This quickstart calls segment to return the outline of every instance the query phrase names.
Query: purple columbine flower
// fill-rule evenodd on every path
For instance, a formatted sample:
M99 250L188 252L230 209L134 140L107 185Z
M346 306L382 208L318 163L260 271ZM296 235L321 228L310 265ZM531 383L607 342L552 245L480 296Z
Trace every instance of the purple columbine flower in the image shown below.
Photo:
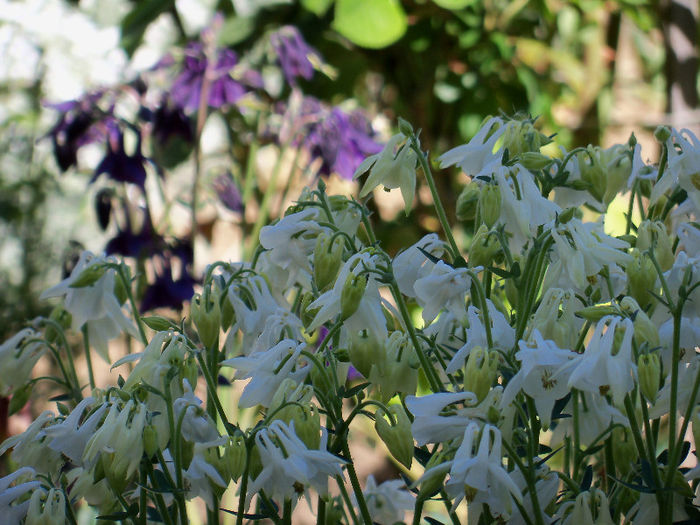
M101 134L94 125L100 120L95 109L95 105L103 95L103 91L85 95L82 99L73 100L56 104L48 104L48 107L55 109L61 113L58 121L47 134L52 140L55 159L62 172L77 164L77 153L79 148L100 138Z
M231 71L237 63L237 55L232 50L221 48L216 51L216 64L212 67L208 67L208 61L202 44L194 42L186 46L182 72L176 79L172 87L171 94L172 100L180 107L188 111L196 111L199 107L201 94L205 75L209 75L210 82L208 90L208 106L215 108L232 104L241 98L246 92L245 88L231 76Z
M156 279L146 290L141 300L140 311L143 312L163 307L181 310L183 303L190 300L194 292L194 285L196 281L190 273L193 257L192 245L186 241L178 241L163 252L160 268L156 270ZM179 274L177 278L173 277L173 264L174 259L179 259Z
M137 131L137 143L133 154L129 156L126 152L124 146L124 137L122 132L114 122L108 124L107 141L107 151L105 156L97 167L90 182L94 182L103 172L115 181L135 184L143 189L146 177L146 171L144 165L146 161L145 157L141 154L141 135Z
M284 26L271 35L271 43L276 53L285 78L290 85L296 86L296 79L300 77L309 80L313 77L314 71L314 67L310 57L315 57L317 61L320 61L320 54L313 48L306 43L301 34L295 26Z
M373 139L373 133L370 125L366 118L358 111L348 114L338 108L334 108L329 111L325 110L316 123L311 125L306 140L306 146L314 158L320 158L322 162L319 172L322 176L335 173L348 180L352 179L354 172L366 157L378 153L383 147Z
M172 169L187 159L192 149L195 137L191 120L184 112L182 108L172 105L164 98L158 107L153 111L143 106L140 113L143 119L151 123L152 127L152 134L153 156L158 165Z

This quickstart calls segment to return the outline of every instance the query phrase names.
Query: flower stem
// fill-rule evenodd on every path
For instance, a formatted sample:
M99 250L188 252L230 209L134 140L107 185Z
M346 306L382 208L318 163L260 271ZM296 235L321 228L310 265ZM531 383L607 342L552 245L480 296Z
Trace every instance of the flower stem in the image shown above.
M92 391L95 389L95 383L92 364L90 348L89 339L89 335L88 331L87 324L83 324L82 328L84 347L89 378L89 383Z
M347 468L353 490L365 525L372 525L373 522L371 517L356 473L347 442L347 433L341 438L343 454L346 460L348 460Z

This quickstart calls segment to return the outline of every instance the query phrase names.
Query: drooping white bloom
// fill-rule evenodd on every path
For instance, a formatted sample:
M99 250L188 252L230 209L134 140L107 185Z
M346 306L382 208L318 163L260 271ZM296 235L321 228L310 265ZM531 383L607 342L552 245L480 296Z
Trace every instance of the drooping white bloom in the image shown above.
M255 442L259 452L263 469L249 487L248 499L262 489L273 499L283 500L298 495L295 486L301 485L305 490L312 488L322 495L328 494L328 477L342 476L342 466L346 461L326 451L328 433L323 429L319 449L308 449L302 440L295 434L293 422L287 425L276 419L268 427L261 430L255 435Z
M567 374L557 374L558 370L565 364L579 356L570 350L560 349L553 341L545 340L536 329L533 334L534 341L530 342L521 340L519 344L520 350L514 355L521 363L521 368L509 381L505 389L501 402L503 408L513 402L517 393L521 390L534 399L535 405L544 429L550 428L552 410L557 399L563 398L569 391Z
M561 522L564 525L614 525L610 512L609 504L606 494L601 490L597 488L591 488L590 490L579 493L575 501L566 503L561 506L557 514L558 518L563 518Z
M525 245L530 238L535 236L538 228L553 221L556 217L562 211L558 204L543 197L535 182L534 175L521 165L517 164L509 167L500 166L493 172L493 176L497 182L501 196L501 211L498 223L504 225L507 232L512 235L511 245L517 252Z
M445 168L456 165L465 173L473 177L477 177L485 173L488 174L500 161L502 154L501 148L494 152L496 144L506 130L506 126L500 117L492 117L484 124L468 144L456 147L448 151L439 157L440 167Z
M182 396L174 401L173 406L174 412L178 420L182 418L181 434L184 439L190 442L205 448L217 445L222 445L226 443L226 439L220 435L213 420L201 407L202 401L194 395L192 388L187 379L183 379L183 388L184 392Z
M467 314L469 323L466 342L455 354L449 363L446 369L447 373L453 373L463 366L472 349L478 346L484 348L494 348L507 351L511 349L515 343L515 331L510 325L503 314L499 311L491 301L487 299L487 305L493 345L489 345L485 325L479 310L473 306L469 306Z
M229 366L236 369L235 379L241 379L252 378L246 386L239 402L239 406L245 408L258 405L269 406L275 393L285 378L290 378L298 382L303 381L310 369L310 364L299 364L299 358L306 345L290 339L285 339L266 351L256 353L248 357L242 356L222 361L220 366Z
M379 263L379 257L367 251L362 251L350 257L342 266L332 289L324 293L310 305L309 309L320 308L314 319L309 326L307 330L312 331L318 328L328 321L336 318L341 312L341 301L343 289L348 278L352 275L358 276L366 269L375 269ZM357 309L344 323L348 330L356 332L362 330L367 330L380 340L387 336L386 322L384 317L378 283L373 273L367 273L367 286Z
M424 252L439 258L443 257L447 252L447 244L439 239L436 233L430 233L413 245L400 253L393 260L392 265L394 276L400 291L405 295L409 297L415 297L414 284L416 281L430 273L435 264L426 256Z
M592 337L586 348L585 352L560 368L554 379L559 380L564 374L569 374L568 387L595 394L604 394L610 391L615 404L621 404L625 395L634 388L634 377L636 373L636 366L632 358L632 341L634 328L631 320L610 316L605 316L599 321ZM615 330L624 331L619 347L615 344Z
M357 179L361 175L369 170L370 173L358 196L362 198L369 194L375 187L381 184L388 189L400 188L407 213L412 206L415 192L417 155L406 142L406 138L401 132L391 138L381 152L366 159L362 162L353 175L353 179Z
M472 422L466 429L461 443L453 459L426 471L421 479L428 479L435 474L449 471L450 476L445 485L446 492L453 500L452 509L456 508L465 497L467 490L475 492L473 498L468 503L469 510L468 515L470 525L478 523L484 504L489 505L489 510L494 517L508 519L515 508L513 500L522 501L521 491L503 466L502 443L501 432L494 426L487 424L481 430L477 423Z
M328 232L329 228L322 226L318 223L320 216L320 209L313 207L309 207L301 211L287 215L274 224L263 227L260 232L260 245L267 250L266 255L271 262L288 273L288 286L297 282L304 283L310 282L311 263L310 259L315 247L318 235L324 232Z
M443 308L450 312L460 321L465 322L467 318L466 305L466 296L471 285L471 279L466 268L453 268L439 260L428 274L415 281L414 289L417 302L423 309L422 316L426 324L430 324Z
M116 262L115 258L103 258L86 251L81 254L79 260L71 275L55 286L42 293L39 298L44 299L52 297L65 296L64 305L66 309L72 316L72 329L79 331L87 323L89 339L104 360L110 362L108 353L107 342L119 336L125 332L136 338L140 336L132 321L126 317L114 292L115 287L116 271L112 269L106 269L102 275L92 285L75 288L73 286L84 271L97 265Z
M363 492L372 521L380 525L393 525L398 522L402 522L406 511L414 508L415 498L409 491L405 490L405 483L401 480L389 480L377 485L373 475L369 475Z
M31 467L39 474L46 474L56 472L63 462L59 453L49 448L46 437L43 431L45 427L54 421L54 414L50 411L45 411L33 421L23 433L6 439L0 446L0 456L12 448L11 458L19 465Z
M544 285L545 290L550 287L571 288L578 290L583 290L589 285L587 278L598 274L603 267L617 264L624 266L632 260L632 256L623 251L629 247L627 242L613 238L604 233L602 223L584 223L574 217L568 222L551 230L554 241L554 254L553 261L548 270Z
M112 402L108 413L103 422L86 445L83 457L85 464L91 469L102 456L102 463L106 471L116 478L129 478L136 472L144 451L143 436L143 430L146 425L147 409L143 403L137 403L133 400L129 400L126 404L117 399Z
M589 446L602 432L609 428L611 424L619 424L629 427L629 421L618 409L608 403L605 397L598 394L585 392L578 392L579 398L578 404L579 412L579 425L580 443L585 446ZM573 417L560 419L553 433L551 446L557 446L566 436L573 437ZM573 416L573 401L569 400L562 412Z
M51 488L48 490L35 490L30 498L25 521L25 525L64 525L66 522L65 496L62 490Z
M29 342L33 339L41 336L33 330L26 327L0 345L0 395L8 396L17 389L26 384L33 368L37 361L46 352L46 346L39 341Z
M463 435L466 428L472 420L469 408L457 408L448 406L462 401L468 407L474 407L477 403L477 396L471 392L457 392L453 393L441 392L419 397L413 396L406 396L406 405L414 418L411 428L412 435L420 447L428 443L436 443L445 442Z
M700 211L700 189L698 189L698 171L697 167L700 162L700 141L689 129L682 129L681 131L673 130L671 136L666 143L668 154L668 162L667 167L662 176L654 185L650 197L650 201L653 205L663 194L677 184L687 192L689 200L692 204L696 212Z
M25 518L29 504L29 500L25 498L26 494L40 487L41 483L33 479L36 473L31 467L24 466L12 473L0 479L0 509L2 512L2 521L8 525L20 525L21 521Z
M692 385L700 367L700 356L695 355L687 362L682 362L678 364L678 373L677 410L679 414L684 414L687 409L692 388L683 386L688 385ZM664 385L659 391L653 405L649 411L649 417L652 419L658 418L670 413L671 385L671 375L669 366Z
M95 398L89 397L81 401L62 422L45 427L42 432L48 439L48 447L63 454L77 464L81 463L85 448L95 431L102 417L108 408L108 404L102 404L81 423L80 421L84 413L95 404Z
M189 466L183 474L185 484L188 488L186 496L188 500L198 497L203 498L209 510L214 509L214 495L212 484L225 488L227 484L215 467L209 462L205 456L205 451L211 447L207 444L195 443L194 448L194 454Z
M551 524L554 520L545 510L556 497L558 492L560 480L559 477L555 471L551 471L547 465L544 464L537 468L535 473L536 479L535 487L543 524L547 525ZM521 470L517 469L510 473L511 477L519 488L523 496L522 503L521 503L526 515L532 519L534 512L532 500L531 496L528 494L527 483ZM515 508L512 516L507 522L508 525L526 525L526 521L519 509ZM537 461L538 457L533 459Z

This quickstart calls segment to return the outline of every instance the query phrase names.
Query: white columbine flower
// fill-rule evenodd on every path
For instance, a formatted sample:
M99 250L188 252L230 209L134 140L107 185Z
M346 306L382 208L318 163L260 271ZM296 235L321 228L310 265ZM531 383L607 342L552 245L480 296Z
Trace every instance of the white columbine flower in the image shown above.
M210 510L214 508L214 494L212 488L212 484L225 488L227 484L215 467L208 461L205 455L206 450L211 447L207 444L195 443L193 459L184 474L185 485L188 487L187 499L192 499L198 497L202 497Z
M521 363L521 368L511 379L506 386L501 402L503 408L507 407L521 390L534 399L537 412L545 429L550 427L552 410L557 399L563 398L570 391L567 382L568 378L567 374L557 375L557 371L565 364L576 358L578 354L568 350L560 349L553 341L545 340L536 329L533 334L534 341L530 342L521 340L519 344L520 350L514 355Z
M426 324L430 324L437 316L440 311L444 308L455 316L460 322L465 322L467 317L466 306L466 296L471 285L471 280L467 268L453 268L441 261L434 265L429 273L415 282L414 289L417 302L423 309L422 316Z
M197 445L208 447L225 444L226 440L219 433L214 422L211 418L201 407L202 401L194 395L192 388L187 379L183 379L183 388L184 392L183 396L175 400L173 404L174 413L178 419L182 416L182 421L181 434L184 439ZM184 417L182 414L184 410Z
M26 515L29 504L29 500L25 498L26 494L40 487L41 483L33 479L36 473L32 468L24 466L14 472L0 479L0 508L2 511L3 522L9 525L19 525ZM33 480L19 483L14 483L28 478Z
M249 487L248 498L263 489L271 498L281 500L300 495L296 487L301 486L306 494L308 487L312 488L322 495L328 494L328 477L343 476L342 467L345 461L327 451L327 431L323 430L319 449L308 449L302 440L295 434L293 422L288 425L276 419L268 427L261 430L256 434L255 439L263 469Z
M465 174L475 177L489 172L500 163L502 153L500 148L494 153L495 145L506 130L503 120L498 117L492 117L486 122L468 144L451 149L439 157L440 167L444 169L450 166L457 165Z
M50 411L44 411L24 432L6 439L0 446L0 457L12 448L11 459L19 465L32 467L39 474L55 473L64 462L60 454L50 448L47 443L47 439L43 431L46 426L54 421L54 414Z
M246 408L258 405L269 406L276 391L285 379L290 378L298 382L303 381L310 369L309 364L301 365L297 362L306 345L290 339L285 339L266 351L258 352L247 357L243 356L233 358L221 362L221 366L229 366L236 369L235 379L252 379L246 386L239 402L239 407Z
M116 261L116 259L99 257L85 251L81 255L77 264L70 276L57 285L47 290L41 294L40 299L61 296L65 296L64 305L66 309L72 316L72 328L78 332L86 323L90 341L104 360L110 362L108 353L107 342L126 332L136 338L140 336L132 321L126 317L114 292L115 286L116 271L108 268L92 285L76 288L72 287L84 271L94 266Z
M363 492L368 509L373 521L380 525L393 525L398 522L402 522L406 511L414 508L415 498L409 491L405 490L405 483L401 480L389 480L377 485L373 475L369 475L367 479L365 488Z
M487 305L493 345L488 344L487 332L479 310L473 306L470 306L467 313L469 324L467 331L466 342L455 354L446 368L447 373L453 373L463 366L467 358L473 349L478 346L484 348L495 348L508 351L515 345L515 331L510 325L503 314L497 309L491 301L487 299Z
M453 499L453 510L470 492L469 511L469 523L477 524L485 503L488 507L494 517L508 519L515 507L513 500L522 501L521 491L502 465L502 442L501 432L494 426L487 424L483 426L478 446L476 442L479 437L480 426L473 421L466 429L461 443L453 460L443 463L426 471L421 479L428 479L435 474L449 471L451 477L445 484L445 489L449 497Z
M81 463L85 448L95 431L102 417L108 408L107 404L101 405L81 423L80 421L84 413L95 404L95 398L89 397L81 401L62 422L43 428L43 435L47 436L49 448L63 454L77 464Z
M451 440L463 435L466 428L472 420L469 408L457 408L448 406L457 403L462 402L469 406L474 406L477 402L477 398L474 393L466 391L453 393L441 392L419 397L410 395L406 397L406 405L414 418L411 428L412 435L420 447L428 443L439 443Z
M362 199L380 184L389 189L400 188L407 213L412 206L415 192L417 155L406 142L406 137L400 133L391 138L380 153L369 157L362 162L353 175L353 179L357 179L361 175L369 170L370 173L365 182L359 195ZM405 143L400 148L401 143Z
M17 389L25 385L29 379L32 370L37 361L46 351L47 347L39 341L29 342L30 340L41 337L38 333L31 329L25 328L0 345L0 395L8 396Z
M51 488L48 490L35 490L30 498L26 516L25 525L64 525L66 522L66 503L63 491L55 488Z
M621 404L625 395L634 388L636 368L632 358L632 340L634 330L632 320L610 316L606 316L599 321L592 337L586 348L585 352L560 368L554 379L559 381L561 376L570 373L567 384L569 388L573 388L598 395L605 395L609 390L612 395L614 404ZM623 335L621 341L615 342L615 330L623 330Z
M394 276L400 291L405 295L409 297L415 297L414 284L416 281L430 273L435 264L423 253L426 252L438 258L443 257L447 252L447 244L443 241L434 233L430 233L407 249L398 254L393 260L392 265Z

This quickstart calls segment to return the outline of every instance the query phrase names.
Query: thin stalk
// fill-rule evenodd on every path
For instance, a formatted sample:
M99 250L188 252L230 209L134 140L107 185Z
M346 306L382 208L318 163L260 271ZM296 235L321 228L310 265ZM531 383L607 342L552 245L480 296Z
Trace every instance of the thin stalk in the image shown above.
M228 432L229 423L222 405L216 394L216 384L206 363L200 352L196 353L196 358L204 375L208 392L212 392L211 400L213 401L216 411Z
M342 448L344 457L348 460L347 468L353 490L365 525L373 525L373 522L357 476L352 460L347 442L347 434L342 441Z
M352 519L353 525L358 525L359 521L346 488L343 480L341 477L337 477L336 480L340 490L343 499Z
M128 300L130 304L135 321L137 325L141 340L144 345L148 345L148 341L140 314L134 298L131 283L125 274L122 263L117 267L118 269L117 274L121 280L127 295Z
M87 324L84 324L82 328L84 347L89 378L89 383L92 391L95 389L95 383L92 364L90 348L89 339L89 335L88 331Z
M443 206L430 168L427 159L427 155L421 150L416 136L412 135L409 139L411 143L411 147L416 153L421 167L431 192L433 203L444 233L452 252L453 260L457 261L461 257L459 248L456 243Z
M242 525L245 511L245 507L247 496L247 491L250 463L250 457L251 451L246 440L246 458L241 480L238 505L236 519L236 525Z

